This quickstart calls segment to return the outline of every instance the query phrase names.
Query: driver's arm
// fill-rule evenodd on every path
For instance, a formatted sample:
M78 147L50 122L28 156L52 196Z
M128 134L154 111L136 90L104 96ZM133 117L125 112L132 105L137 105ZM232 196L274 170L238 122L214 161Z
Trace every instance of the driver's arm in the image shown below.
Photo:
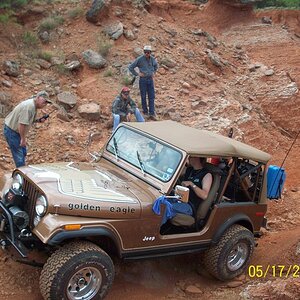
M193 185L192 189L193 189L196 195L200 198L204 200L206 200L207 197L211 187L212 183L212 175L213 174L209 173L205 175L202 181L202 190L200 187Z

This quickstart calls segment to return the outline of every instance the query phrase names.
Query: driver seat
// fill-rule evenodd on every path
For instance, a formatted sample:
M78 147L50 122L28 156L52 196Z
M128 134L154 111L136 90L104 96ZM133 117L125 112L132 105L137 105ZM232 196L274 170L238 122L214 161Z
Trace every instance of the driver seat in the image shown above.
M205 219L210 208L217 198L220 184L221 175L222 171L217 167L216 166L209 163L206 163L206 167L212 175L213 179L211 187L206 200L202 201L201 202L197 210L195 217L193 216L188 215L179 213L174 216L170 221L172 225L179 226L188 227L195 226L195 228L198 228L198 224Z

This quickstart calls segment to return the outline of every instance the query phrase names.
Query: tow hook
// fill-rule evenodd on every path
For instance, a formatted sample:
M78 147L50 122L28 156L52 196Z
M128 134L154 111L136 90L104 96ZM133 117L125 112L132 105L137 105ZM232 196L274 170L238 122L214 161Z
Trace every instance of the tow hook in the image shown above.
M31 237L32 235L32 233L27 229L22 229L19 235L19 238L26 237Z
M0 242L0 246L4 251L7 245L7 241L3 239L1 239Z

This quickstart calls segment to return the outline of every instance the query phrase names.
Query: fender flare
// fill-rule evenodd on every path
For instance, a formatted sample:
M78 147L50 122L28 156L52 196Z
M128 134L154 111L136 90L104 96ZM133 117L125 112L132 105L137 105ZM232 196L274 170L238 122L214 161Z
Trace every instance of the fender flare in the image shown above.
M51 246L59 245L62 242L69 239L81 238L85 238L93 236L99 236L99 237L103 236L107 237L111 239L115 245L120 255L121 252L120 241L112 231L106 228L98 227L94 227L92 228L83 228L79 230L73 231L61 231L57 233L49 239L48 244Z
M228 228L235 224L239 224L239 225L243 226L249 230L253 233L253 228L254 228L250 218L245 214L237 214L230 218L224 223L220 226L214 235L211 241L212 246L217 244L224 233Z

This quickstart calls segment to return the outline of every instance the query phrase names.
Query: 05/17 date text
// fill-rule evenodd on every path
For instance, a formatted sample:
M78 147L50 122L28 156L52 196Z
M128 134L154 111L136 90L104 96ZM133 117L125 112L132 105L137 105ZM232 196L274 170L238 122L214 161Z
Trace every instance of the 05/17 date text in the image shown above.
M251 278L265 278L268 276L280 278L289 278L287 277L295 278L299 278L300 276L300 265L269 265L265 266L259 265L250 265L248 268L248 276Z

